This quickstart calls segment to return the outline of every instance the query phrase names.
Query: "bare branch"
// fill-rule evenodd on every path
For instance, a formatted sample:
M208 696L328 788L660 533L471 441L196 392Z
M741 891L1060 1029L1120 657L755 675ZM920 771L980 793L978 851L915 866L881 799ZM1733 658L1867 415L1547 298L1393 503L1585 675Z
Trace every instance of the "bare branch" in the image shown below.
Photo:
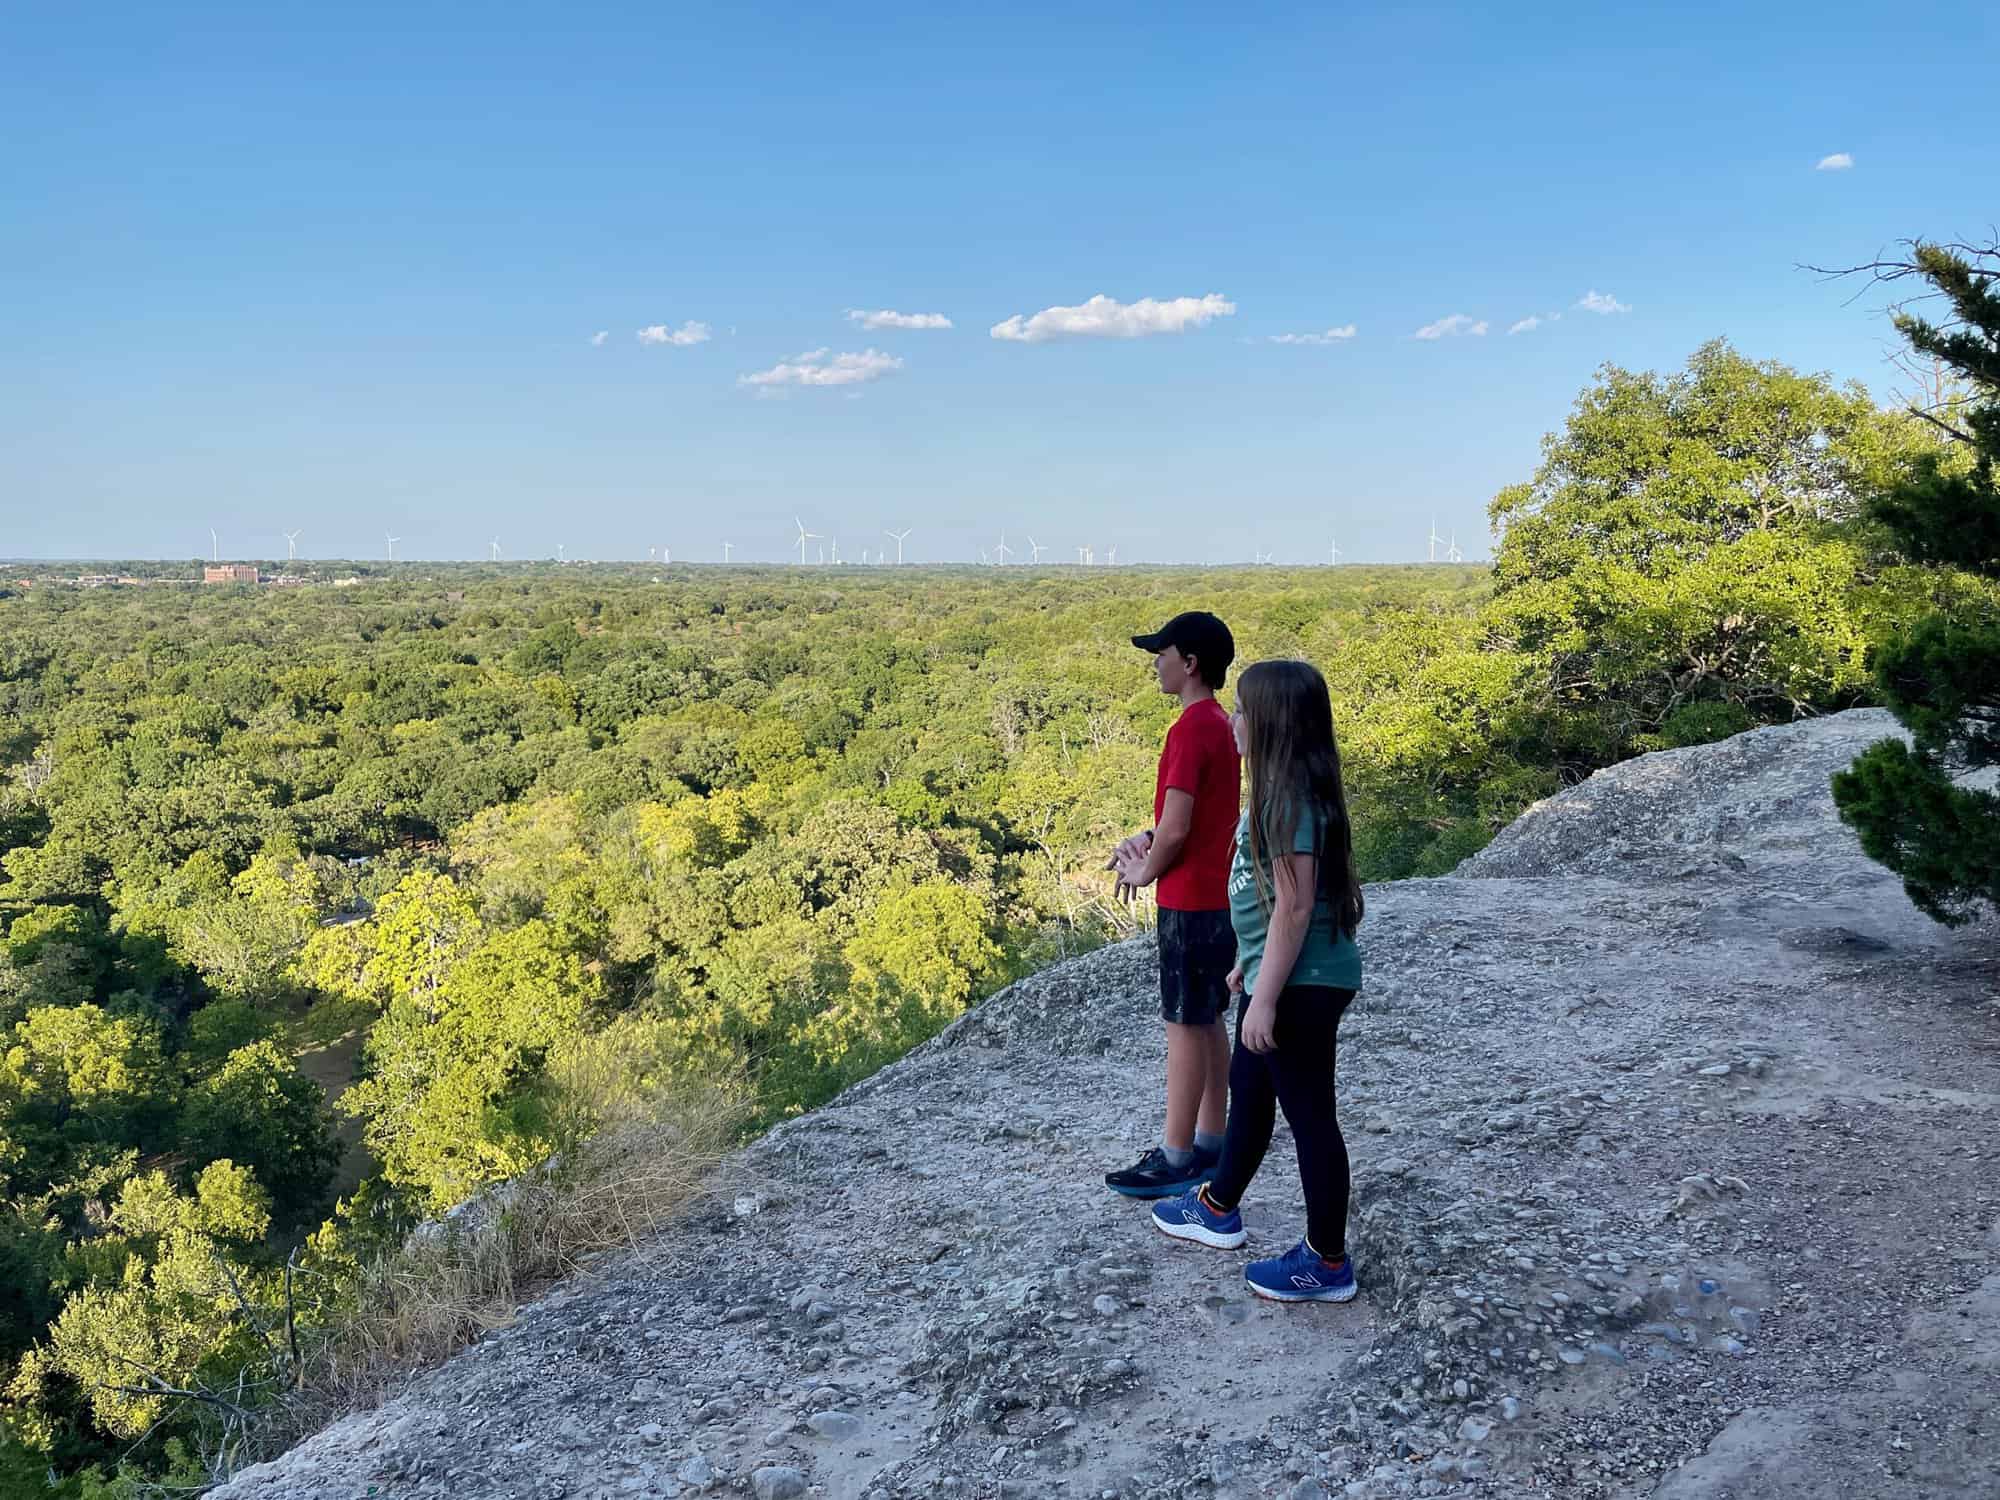
M283 1279L283 1307L286 1344L290 1361L290 1383L295 1390L303 1383L304 1366L300 1350L297 1323L294 1284L297 1267L298 1248L294 1247L288 1256Z
M1932 414L1932 412L1912 405L1909 409L1912 414L1927 422L1955 440L1969 443L1973 441L1971 436Z
M1846 267L1828 267L1802 262L1799 267L1829 279L1837 279L1859 274L1866 274L1877 280L1894 281L1921 274L1921 267L1915 257L1921 247L1939 249L1973 262L1984 261L1995 262L1995 271L2000 271L2000 229L1995 229L1987 242L1906 240L1897 243L1908 253L1904 258L1896 259L1880 256L1873 260Z
M211 1258L224 1274L241 1315L246 1319L257 1333L267 1352L274 1357L276 1352L272 1342L269 1329L246 1297L234 1270L220 1253L211 1249Z
M98 1388L114 1392L144 1397L176 1398L210 1405L234 1417L247 1418L248 1413L225 1398L208 1391L175 1387L146 1372L150 1383L143 1386L103 1384Z
M1895 284L1924 274L1916 258L1918 249L1928 247L1944 250L1974 264L1975 269L1985 269L1979 262L1988 262L1991 274L2000 275L2000 229L1990 230L1991 239L1984 243L1965 241L1934 242L1911 239L1898 242L1907 255L1900 259L1878 254L1876 259L1844 267L1832 267L1799 262L1797 268L1815 274L1828 281L1860 276L1866 278L1859 290L1842 305L1852 305L1876 285ZM1912 301L1930 300L1943 294L1931 291L1915 297Z

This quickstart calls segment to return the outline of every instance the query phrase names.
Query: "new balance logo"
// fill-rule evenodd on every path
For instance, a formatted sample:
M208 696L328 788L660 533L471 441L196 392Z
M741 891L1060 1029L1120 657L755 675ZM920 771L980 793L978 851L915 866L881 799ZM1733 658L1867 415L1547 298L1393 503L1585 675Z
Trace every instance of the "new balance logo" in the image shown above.
M1294 1274L1290 1279L1294 1286L1301 1289L1321 1289L1324 1284L1310 1274Z

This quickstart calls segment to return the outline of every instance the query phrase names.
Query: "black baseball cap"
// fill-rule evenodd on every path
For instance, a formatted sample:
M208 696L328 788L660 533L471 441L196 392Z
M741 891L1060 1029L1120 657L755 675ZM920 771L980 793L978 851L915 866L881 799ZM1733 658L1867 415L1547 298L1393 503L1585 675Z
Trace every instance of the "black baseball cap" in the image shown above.
M1188 611L1177 615L1152 634L1131 637L1132 643L1143 650L1156 653L1172 644L1184 655L1197 657L1205 681L1219 682L1234 658L1234 642L1230 631L1220 618L1206 611Z

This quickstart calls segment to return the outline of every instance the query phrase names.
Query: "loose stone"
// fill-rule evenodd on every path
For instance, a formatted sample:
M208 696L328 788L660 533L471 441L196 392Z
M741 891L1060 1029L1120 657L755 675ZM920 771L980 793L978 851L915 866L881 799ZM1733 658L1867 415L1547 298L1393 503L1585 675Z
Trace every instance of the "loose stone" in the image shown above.
M831 1440L843 1440L853 1437L860 1432L862 1425L859 1419L847 1412L834 1410L817 1411L807 1418L807 1424L815 1434Z

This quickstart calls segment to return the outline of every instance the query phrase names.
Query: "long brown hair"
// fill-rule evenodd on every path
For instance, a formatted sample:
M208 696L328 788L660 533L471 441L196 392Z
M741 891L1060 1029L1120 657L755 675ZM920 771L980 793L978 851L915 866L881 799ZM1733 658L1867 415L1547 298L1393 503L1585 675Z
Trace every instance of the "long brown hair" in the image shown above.
M1298 660L1269 660L1253 664L1240 676L1236 703L1245 720L1249 771L1249 816L1247 821L1252 867L1261 903L1268 912L1272 904L1268 873L1275 858L1292 852L1291 835L1301 818L1310 817L1325 827L1318 858L1319 890L1329 899L1338 932L1352 936L1362 920L1365 900L1354 867L1352 837L1326 681L1314 666ZM1273 837L1285 840L1283 849L1266 849Z

